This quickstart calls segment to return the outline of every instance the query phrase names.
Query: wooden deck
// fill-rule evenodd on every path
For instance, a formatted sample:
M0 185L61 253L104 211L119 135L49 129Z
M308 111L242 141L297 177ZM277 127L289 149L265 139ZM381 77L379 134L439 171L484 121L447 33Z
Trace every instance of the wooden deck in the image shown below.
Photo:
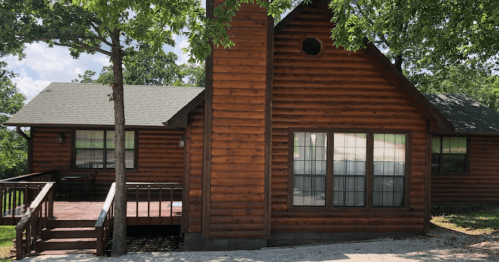
M127 225L180 225L181 221L182 201L173 201L173 209L169 206L171 205L170 201L162 201L160 206L160 201L151 201L149 205L147 201L138 202L132 201L127 203ZM54 219L59 220L96 220L103 206L104 201L54 201ZM14 216L17 222L21 218L24 213L23 208L18 207ZM11 217L10 210L2 215Z

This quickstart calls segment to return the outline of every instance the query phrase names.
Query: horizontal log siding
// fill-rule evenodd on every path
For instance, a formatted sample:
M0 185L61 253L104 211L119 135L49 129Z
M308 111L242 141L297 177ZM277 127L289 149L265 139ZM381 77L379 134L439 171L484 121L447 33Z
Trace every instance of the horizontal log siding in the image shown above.
M178 147L179 141L184 131L172 130L139 130L138 133L138 169L127 171L127 181L140 182L182 182L183 172L183 148ZM62 128L32 128L33 140L33 166L34 172L39 172L54 169L60 170L65 175L87 174L89 170L75 170L71 169L72 161L72 129ZM115 177L114 170L97 169L99 173L97 179L98 182L113 182ZM60 144L55 143L55 139L61 131L65 135L64 143Z
M72 150L71 145L72 137L72 133L70 129L59 129L55 128L51 129L41 128L36 128L32 127L30 133L33 140L33 172L41 172L53 169L61 170L64 173L71 170L71 154ZM59 133L64 133L64 143L58 145L55 141Z
M272 149L271 214L271 232L371 232L394 231L423 231L424 217L425 175L426 120L411 103L403 93L378 71L376 67L361 50L355 53L344 51L333 46L330 37L330 17L312 5L299 15L281 31L275 34L274 54L273 95L272 120L273 126ZM408 130L412 132L411 156L410 199L409 209L384 212L380 209L371 211L355 209L350 212L342 212L330 209L329 212L288 212L288 179L292 179L288 171L288 142L289 128L315 128ZM311 36L320 38L323 45L323 52L317 56L306 56L301 50L301 40Z
M431 197L433 203L444 202L499 202L499 138L495 137L470 137L470 146L469 150L470 164L470 169L469 174L460 174L432 175L431 180Z
M189 157L190 168L188 169L189 173L188 176L190 180L185 183L189 183L189 201L188 205L189 209L188 226L187 232L201 232L201 226L202 218L201 214L202 208L202 177L203 155L203 126L204 104L194 109L189 116L190 132L190 152L187 152L187 157Z
M213 55L213 82L212 113L210 205L209 226L209 238L214 239L247 238L264 238L264 148L266 65L267 35L267 21L266 10L253 5L243 5L231 24L231 32L235 46L229 49L215 48ZM215 6L224 1L215 0Z

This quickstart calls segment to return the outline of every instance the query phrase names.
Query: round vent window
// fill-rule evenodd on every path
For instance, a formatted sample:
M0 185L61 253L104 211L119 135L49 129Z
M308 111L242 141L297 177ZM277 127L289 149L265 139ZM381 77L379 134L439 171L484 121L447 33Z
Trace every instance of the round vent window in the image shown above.
M321 43L318 39L311 37L307 38L302 42L302 50L308 55L316 55L320 53L322 49Z

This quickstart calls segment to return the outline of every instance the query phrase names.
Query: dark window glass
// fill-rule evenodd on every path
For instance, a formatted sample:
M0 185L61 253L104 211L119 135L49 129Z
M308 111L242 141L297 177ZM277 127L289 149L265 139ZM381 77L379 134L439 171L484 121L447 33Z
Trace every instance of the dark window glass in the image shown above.
M325 206L326 190L326 178L327 156L326 150L327 148L327 133L319 133L297 132L294 136L293 177L293 205L298 206Z
M114 150L115 146L115 138L114 131L90 130L77 130L75 136L75 158L76 162L75 164L76 168L80 168L84 169L89 168L115 168L114 164L115 154ZM134 131L125 131L126 138L125 145L126 150L125 155L126 160L125 161L126 168L134 168Z
M400 207L404 205L405 165L406 143L406 135L396 134L374 134L373 171L373 207Z
M445 172L466 172L467 168L467 141L466 137L433 137L432 144L432 173Z
M365 206L365 194L366 172L366 156L367 134L339 133L335 133L334 135L333 190L333 206L340 206L348 207L361 206Z
M308 55L316 55L320 53L322 49L321 42L319 41L315 38L306 38L302 43L302 50Z

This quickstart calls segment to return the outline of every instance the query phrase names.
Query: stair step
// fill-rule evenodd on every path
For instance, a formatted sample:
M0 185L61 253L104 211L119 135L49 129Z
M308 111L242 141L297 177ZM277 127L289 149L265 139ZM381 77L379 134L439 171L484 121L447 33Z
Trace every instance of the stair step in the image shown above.
M89 249L95 249L97 244L96 238L76 238L74 239L56 239L42 240L38 240L36 244L36 251L59 250L66 250Z
M77 254L90 254L95 255L96 253L96 249L74 249L70 250L47 250L35 253L38 255L58 255Z
M68 228L87 227L94 227L96 222L96 220L47 220L47 228Z
M41 231L41 239L58 239L79 238L95 238L96 236L96 232L95 228L87 227L84 227L80 228L47 228Z

